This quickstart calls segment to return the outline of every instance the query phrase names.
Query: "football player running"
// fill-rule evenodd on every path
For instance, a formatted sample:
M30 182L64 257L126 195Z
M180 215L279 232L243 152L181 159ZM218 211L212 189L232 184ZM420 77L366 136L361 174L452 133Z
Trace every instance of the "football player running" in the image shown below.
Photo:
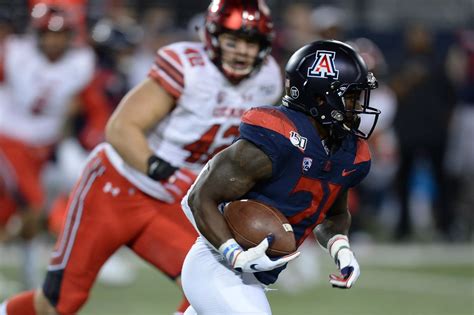
M184 42L175 43L160 49L148 77L125 96L108 122L106 133L107 143L99 145L89 156L89 160L69 199L68 212L59 238L54 249L42 289L23 293L7 300L0 308L0 314L16 315L43 314L76 314L86 301L97 274L105 261L123 244L179 284L182 265L186 254L198 235L181 210L180 201L207 160L231 143L238 134L238 126L242 114L253 105L275 103L281 94L283 86L280 71L274 59L269 55L273 32L269 9L263 1L220 0L212 2L208 9L204 31L204 43ZM181 308L185 309L188 305L186 300Z
M253 108L243 115L239 139L211 160L204 169L182 203L184 212L201 235L187 255L182 272L183 289L191 305L184 314L271 314L271 309L265 294L265 286L274 283L288 262L298 257L299 251L276 259L270 259L265 253L273 238L271 234L255 247L245 250L235 241L219 209L223 203L239 199L255 199L278 209L285 215L292 226L298 246L314 231L320 245L327 250L339 269L341 274L330 276L330 283L337 288L351 288L359 277L359 265L351 249L347 235L351 221L347 200L347 189L358 184L370 170L370 154L366 140L373 131L380 111L369 106L370 90L377 88L377 81L360 56L349 45L336 41L316 41L301 48L293 54L286 66L286 91L282 106ZM372 122L368 130L360 130L360 120L369 117Z
M24 250L23 269L25 275L24 284L27 288L36 286L34 247L31 241L40 229L40 220L45 204L45 194L41 178L43 170L56 145L65 134L65 124L73 114L78 105L78 95L92 77L95 62L92 50L88 47L73 44L78 26L72 21L70 14L61 7L49 6L41 2L33 7L31 15L31 32L24 35L10 35L2 44L2 53L0 59L0 75L2 86L0 110L0 240L3 234L6 239L18 237L26 241L21 244Z

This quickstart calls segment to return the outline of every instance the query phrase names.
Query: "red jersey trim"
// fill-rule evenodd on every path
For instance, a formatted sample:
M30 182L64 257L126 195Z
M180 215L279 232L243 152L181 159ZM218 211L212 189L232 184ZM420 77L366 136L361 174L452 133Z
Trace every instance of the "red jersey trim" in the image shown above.
M180 86L165 73L160 69L156 69L153 66L148 75L150 77L156 81L159 84L171 95L177 99L181 96L183 90L184 89Z
M367 141L358 138L357 143L357 149L356 156L354 162L354 164L358 164L364 162L366 162L371 160L371 156L369 148Z
M182 72L177 69L170 63L159 55L158 55L155 60L155 64L161 69L165 72L179 84L179 85L184 86L184 76Z
M163 57L163 58L168 59L169 62L172 63L175 68L181 72L182 72L182 69L183 65L177 53L170 49L163 49L161 50L157 53ZM171 60L169 59L170 57L171 59Z
M251 125L262 127L276 132L280 134L289 139L290 139L290 131L297 131L297 129L291 120L286 116L282 113L275 109L265 108L253 108L244 113L242 118L242 122Z
M150 70L148 76L155 80L159 84L171 95L177 99L180 97L184 89L184 74L183 65L177 53L171 49L167 48L163 48L158 50L155 62Z

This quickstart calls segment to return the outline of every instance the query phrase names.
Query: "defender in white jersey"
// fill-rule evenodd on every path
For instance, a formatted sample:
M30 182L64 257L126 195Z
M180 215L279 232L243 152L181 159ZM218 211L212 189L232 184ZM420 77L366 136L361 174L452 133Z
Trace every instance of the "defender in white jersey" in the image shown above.
M2 81L2 94L0 98L0 229L4 226L14 212L18 212L22 221L20 236L28 240L34 236L39 215L44 205L44 195L40 178L42 169L51 153L53 147L61 138L63 126L71 111L75 97L91 78L94 66L94 56L92 50L86 48L74 47L70 44L73 37L73 26L62 11L50 8L43 4L40 9L32 12L32 22L35 33L30 35L8 37L3 43L0 68Z
M41 169L51 150L61 137L64 123L70 113L75 97L88 82L92 75L94 67L94 54L89 48L71 47L70 42L74 31L63 13L58 11L44 11L42 15L32 18L37 33L33 35L19 36L11 36L5 40L1 63L3 92L0 101L0 205L5 204L7 198L17 205L30 210L38 211L42 208L44 198L39 178ZM2 214L7 217L6 211ZM11 207L0 207L3 209ZM53 25L49 25L52 20Z
M281 95L283 87L280 70L273 58L269 55L273 32L268 8L262 0L223 0L212 2L208 9L203 43L182 42L163 47L157 52L156 61L150 70L149 77L127 94L109 121L106 132L107 143L99 145L90 155L89 161L69 199L67 216L51 260L42 290L26 292L8 300L2 305L8 315L25 314L76 314L87 299L98 272L106 260L120 247L125 245L180 285L181 264L198 235L181 210L180 201L207 160L232 142L236 138L241 115L251 107L275 103ZM184 300L178 311L184 311L189 304Z

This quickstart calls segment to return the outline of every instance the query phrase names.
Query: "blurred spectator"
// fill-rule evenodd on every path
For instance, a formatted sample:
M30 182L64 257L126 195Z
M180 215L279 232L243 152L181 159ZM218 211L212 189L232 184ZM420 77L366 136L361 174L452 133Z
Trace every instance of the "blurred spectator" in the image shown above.
M473 145L474 134L474 30L463 30L458 32L454 44L450 47L447 58L446 69L451 80L456 88L458 105L455 110L450 130L450 147L446 165L449 171L458 179L457 186L459 189L456 200L453 206L457 214L455 225L457 234L457 238L465 240L472 238L474 235L474 215L472 210L474 206L474 143Z
M8 12L1 10L0 11L0 45L4 46L3 45L4 40L10 35L14 33L14 27L13 23L12 18Z
M2 106L9 106L9 97L8 86L4 82L4 77L5 75L4 70L5 64L1 60L4 60L5 48L5 42L8 37L13 34L14 27L13 26L12 21L8 13L0 10L0 80L1 81L0 88L0 113L3 111ZM10 215L10 211L0 208L0 242L8 238L6 231L3 225L8 219ZM1 201L4 197L3 195L6 191L6 187L4 182L1 178L6 175L2 175L2 163L0 158L0 205L4 206Z
M274 47L274 54L281 63L287 60L289 56L293 54L295 50L304 45L319 39L332 39L343 40L343 36L345 15L343 10L334 6L325 5L314 8L309 2L290 2L283 8L282 15L282 24L278 29L278 35Z
M180 33L174 21L175 19L175 11L166 6L153 6L146 11L141 19L144 32L144 36L142 41L135 52L130 61L130 65L128 74L130 84L134 86L142 81L149 71L150 66L154 63L158 49L175 41L181 40L185 37L184 33Z
M387 83L388 67L382 52L376 44L371 40L367 38L357 38L347 42L362 56L366 63L369 71L373 72L378 79L379 87L371 92L371 105L381 111L375 130L368 141L371 149L372 156L371 171L367 177L356 190L357 195L356 200L359 204L354 204L350 212L354 214L352 232L361 232L379 225L374 220L380 212L382 207L386 204L391 192L391 188L397 167L397 142L393 126L394 116L397 109L397 100L394 92ZM372 122L363 120L361 122L361 129L369 129ZM356 214L353 210L359 210Z
M436 196L433 201L433 213L437 230L445 238L449 238L450 230L453 216L451 203L446 203L452 196L451 192L454 187L450 187L448 177L444 167L444 160L446 149L449 123L455 103L455 96L451 85L441 65L436 62L433 45L433 36L430 31L418 24L407 28L405 34L405 54L391 82L398 99L399 104L395 119L395 128L400 147L400 166L397 176L397 189L401 210L395 234L396 239L400 240L408 238L411 232L410 211L411 181L416 163L421 159L430 163L432 174L436 187ZM415 215L417 209L412 209Z
M81 98L83 105L83 122L79 136L82 145L89 151L96 145L104 140L104 135L105 125L111 113L115 108L131 86L128 79L132 57L136 48L142 39L143 31L133 20L127 20L127 23L114 22L108 19L102 19L96 23L92 30L91 38L91 42L94 47L97 57L97 64L94 76L90 83L81 94Z
M343 35L345 14L343 10L333 6L326 5L313 8L308 2L297 2L287 4L283 10L282 17L282 24L276 39L275 52L277 59L285 63L289 56L298 48L306 44L319 39L332 39L343 40Z
M187 25L187 33L190 39L190 40L197 41L202 39L203 34L202 30L204 29L205 21L205 15L201 13L194 15L190 20Z
M307 3L289 3L284 9L282 13L282 24L278 31L278 33L274 47L274 52L276 53L276 57L281 63L285 63L290 55L291 55L299 48L305 44L312 42L315 38L314 30L309 22L310 20L312 7Z
M329 5L322 5L315 8L311 13L310 23L312 26L317 37L312 40L325 39L330 39L343 40L344 36L345 26L345 20L347 17L344 11L337 7Z

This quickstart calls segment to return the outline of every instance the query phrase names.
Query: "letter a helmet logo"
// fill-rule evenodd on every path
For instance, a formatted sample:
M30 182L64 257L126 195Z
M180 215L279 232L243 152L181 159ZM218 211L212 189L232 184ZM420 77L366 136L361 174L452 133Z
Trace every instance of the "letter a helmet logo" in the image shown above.
M336 53L332 51L318 50L315 56L316 56L315 61L312 66L308 68L308 77L327 78L332 78L337 79L339 72L335 67L334 58L335 60Z

